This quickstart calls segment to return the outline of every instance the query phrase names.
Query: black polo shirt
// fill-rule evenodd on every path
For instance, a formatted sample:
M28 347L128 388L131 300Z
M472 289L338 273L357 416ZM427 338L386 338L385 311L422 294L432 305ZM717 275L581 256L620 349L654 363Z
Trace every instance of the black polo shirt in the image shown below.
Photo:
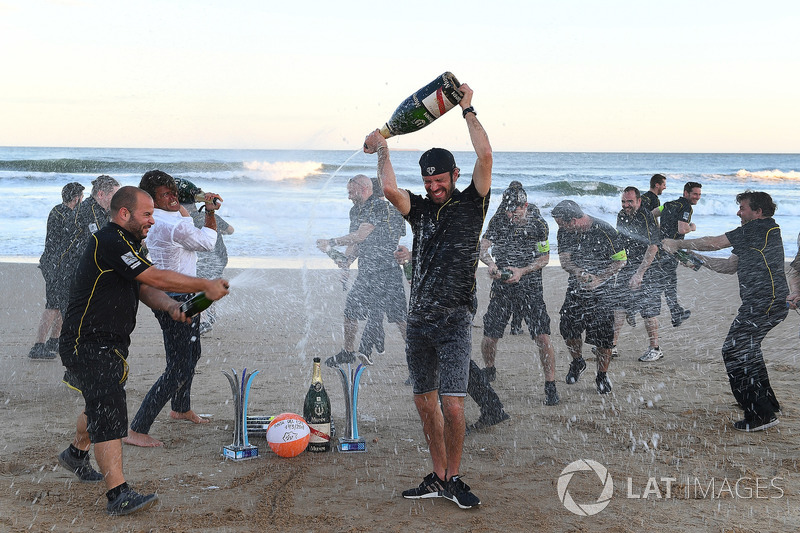
M44 250L40 260L40 267L45 273L54 274L62 267L62 263L66 263L68 259L66 255L70 247L76 228L76 211L62 203L53 207L48 216Z
M490 193L481 198L472 182L463 192L456 189L449 200L442 206L427 198L409 192L411 206L409 213L405 217L411 226L413 234L413 271L409 309L409 314L437 313L463 306L474 307L475 277L479 253L479 239L489 203Z
M660 200L658 195L653 192L649 190L641 195L641 202L642 207L647 209L651 211L661 205Z
M65 364L74 363L75 353L80 354L81 345L98 344L128 348L130 341L130 335L135 326L139 299L139 283L134 279L152 265L142 252L142 245L132 234L114 223L109 222L106 226L93 234L77 266L71 288L69 304L65 314L60 340L61 356Z
M511 221L505 211L498 210L490 221L483 238L492 243L492 253L497 267L501 269L509 267L522 268L531 264L540 256L549 254L549 245L548 241L549 229L547 222L542 218L538 208L534 205L529 205L526 214L526 218L523 224L516 224ZM542 272L540 269L522 277L541 284Z
M389 214L389 207L387 201L374 194L361 205L354 205L350 211L350 233L356 232L361 224L367 223L375 227L366 239L357 245L357 252L359 273L369 274L397 268L397 264L393 256L397 246L397 238L393 238L392 224Z
M764 315L777 310L776 306L780 306L780 310L784 310L786 297L789 292L784 271L784 251L780 228L772 217L761 219L755 219L725 234L733 247L732 251L738 258L737 272L742 303L739 312L747 314Z
M688 199L684 197L677 198L679 199L664 203L660 218L661 236L662 239L684 239L684 234L678 233L678 222L681 221L690 224L693 211L692 205Z
M570 231L560 228L557 233L558 249L559 253L569 252L571 261L580 268L594 275L598 275L607 269L613 261L624 260L626 256L624 244L618 232L610 224L590 216L592 222L589 230L584 232ZM575 276L570 274L570 283Z
M617 229L623 241L627 256L626 270L636 270L643 260L647 249L650 245L657 245L661 242L659 229L651 212L643 205L630 217L623 209L619 213L617 219Z

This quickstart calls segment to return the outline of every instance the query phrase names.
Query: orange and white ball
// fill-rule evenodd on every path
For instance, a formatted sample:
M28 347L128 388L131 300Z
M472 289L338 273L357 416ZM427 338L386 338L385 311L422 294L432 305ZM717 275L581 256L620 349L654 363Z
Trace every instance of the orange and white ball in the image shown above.
M294 457L306 450L310 437L310 429L303 417L293 413L284 413L275 417L268 426L266 438L271 449L279 456L287 458Z

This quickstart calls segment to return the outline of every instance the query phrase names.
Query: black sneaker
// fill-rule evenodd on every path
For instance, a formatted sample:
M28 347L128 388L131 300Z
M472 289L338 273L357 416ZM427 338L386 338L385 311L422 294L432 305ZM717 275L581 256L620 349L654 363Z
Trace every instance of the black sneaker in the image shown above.
M120 516L129 514L146 509L158 502L158 497L156 494L142 495L131 489L128 489L120 494L117 498L107 504L107 514L115 516Z
M505 411L501 411L498 416L488 416L482 413L478 420L472 424L471 424L466 428L470 431L475 431L484 429L500 423L507 420L511 418Z
M489 367L488 366L483 369L483 372L486 378L487 382L491 382L495 381L496 377L496 367L493 366Z
M58 463L64 468L71 471L78 477L81 482L91 483L103 481L104 476L92 468L88 454L82 459L77 458L71 453L69 447L58 455Z
M418 487L406 490L402 492L402 497L409 499L422 499L443 497L445 490L445 482L440 479L434 471L424 478L422 482Z
M550 382L545 382L545 399L544 404L547 406L554 406L559 404L560 400L559 396L557 392L555 381Z
M599 394L607 394L611 392L612 388L611 384L605 372L599 372L596 378L596 384L597 390Z
M42 360L51 360L56 358L56 354L50 351L46 348L45 343L35 343L31 349L28 355L29 359Z
M356 362L356 357L354 352L350 352L343 349L335 355L330 357L325 361L326 365L333 368L337 368L341 364L353 363Z
M462 509L468 509L480 505L480 501L478 497L473 494L469 486L461 480L460 476L454 476L445 483L445 489L443 497L452 501L458 505Z
M733 423L734 428L737 430L747 432L753 432L762 431L778 424L779 420L777 417L773 416L769 420L757 419L749 420L745 419Z
M368 366L373 364L373 361L371 353L369 354L365 354L361 352L358 352L354 355L361 361L363 365Z
M582 357L572 360L566 379L566 384L572 384L576 383L579 379L581 375L586 369L586 363Z
M672 323L673 327L678 327L691 316L691 311L687 309L683 309L679 315L674 315L672 318Z
M45 349L58 355L59 349L59 341L58 337L50 337L45 343Z

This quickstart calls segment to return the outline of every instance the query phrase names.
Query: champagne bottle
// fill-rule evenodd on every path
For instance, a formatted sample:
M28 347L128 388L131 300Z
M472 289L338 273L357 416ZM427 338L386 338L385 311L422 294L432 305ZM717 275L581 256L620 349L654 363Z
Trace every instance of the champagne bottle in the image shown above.
M500 281L505 281L509 279L513 276L513 272L509 269L499 269L500 275Z
M346 264L347 262L347 256L340 251L330 246L326 252L325 252L334 262Z
M191 317L207 309L213 302L213 301L206 297L205 292L198 292L190 299L184 302L180 307L181 311L185 313L187 316Z
M320 358L316 357L313 360L313 371L311 384L305 398L303 415L311 431L309 443L307 449L312 452L322 452L329 451L331 447L330 441L331 435L331 411L330 402L322 381L321 373Z
M412 133L423 128L457 105L463 96L458 90L460 84L453 74L449 72L445 72L430 83L417 91L402 102L396 109L387 123L380 130L381 135L386 138L396 135Z
M682 263L696 271L698 271L705 263L703 260L693 254L683 250L677 250L674 254L675 258Z
M403 271L406 278L409 282L411 282L413 274L413 265L411 261L409 260L410 261L405 261L402 265Z

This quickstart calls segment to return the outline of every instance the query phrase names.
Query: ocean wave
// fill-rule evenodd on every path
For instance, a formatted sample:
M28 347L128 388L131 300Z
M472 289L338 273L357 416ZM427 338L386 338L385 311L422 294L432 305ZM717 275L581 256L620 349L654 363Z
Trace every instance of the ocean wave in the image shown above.
M557 181L529 187L529 189L533 191L545 192L565 197L572 196L615 196L621 194L622 188L615 185L600 181Z
M800 181L800 171L791 170L789 171L783 171L779 169L768 169L756 171L752 171L745 169L741 169L736 172L731 174L702 174L700 181L704 179L746 181L762 181L766 182L787 181Z
M63 159L44 159L0 161L0 171L41 173L76 174L90 174L143 173L152 169L159 169L169 173L177 173L191 172L210 173L242 170L241 163L202 161L180 162L105 161L101 160L61 158Z
M324 174L323 164L318 162L308 161L303 162L295 161L265 162L267 161L252 161L243 163L244 169L250 172L247 176L253 179L272 181L297 180L303 180L309 177Z

